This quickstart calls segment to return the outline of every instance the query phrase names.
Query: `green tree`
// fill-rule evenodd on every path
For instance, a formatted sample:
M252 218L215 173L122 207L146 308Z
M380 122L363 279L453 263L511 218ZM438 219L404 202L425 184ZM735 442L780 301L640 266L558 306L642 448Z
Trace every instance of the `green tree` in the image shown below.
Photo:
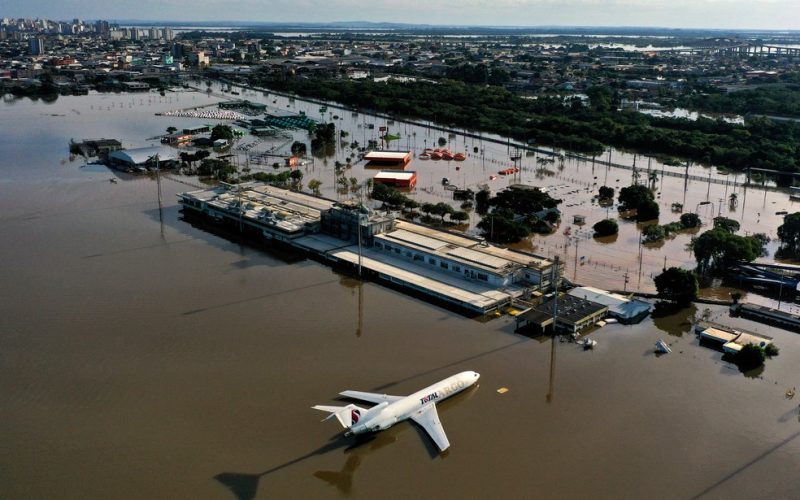
M323 183L319 180L317 179L313 179L308 182L308 186L310 190L311 189L315 196L321 196L321 193L320 188L322 184Z
M692 228L699 227L701 224L701 219L697 214L693 213L685 213L680 216L680 223L682 227L687 229Z
M305 143L299 141L295 141L291 146L290 150L291 150L292 154L299 156L304 156L307 151L307 147Z
M644 227L642 231L642 235L645 243L652 243L664 240L666 235L663 227L657 224L652 224Z
M784 221L782 225L778 227L777 233L778 237L781 241L781 248L783 250L791 255L797 255L798 251L800 248L800 212L797 212L784 216Z
M405 195L393 188L380 183L374 183L371 196L373 199L381 201L391 208L394 209L404 206L408 199ZM342 177L345 181L345 188L348 184L346 178Z
M443 137L439 137L438 141L438 145L441 147L445 146L447 144L447 140Z
M741 236L730 233L720 228L714 228L693 239L691 245L699 268L703 273L706 269L717 270L727 270L739 261L751 262L762 253L762 243L758 238L751 236Z
M615 192L614 188L607 186L601 186L599 189L599 196L598 196L600 200L608 200L613 199Z
M619 229L617 221L613 219L604 219L594 224L593 228L595 232L594 235L596 237L602 237L614 235L618 233Z
M360 187L359 180L355 177L350 177L349 180L350 186L349 188L351 193L356 194L360 191L361 185Z
M489 205L499 208L505 208L510 210L517 215L524 215L529 216L546 209L554 208L562 201L553 198L547 193L535 188L531 189L511 186L500 192L493 198L489 200Z
M733 356L733 361L741 371L748 371L759 367L763 365L766 358L766 355L763 348L751 343L752 344L747 344Z
M586 91L586 93L589 98L590 104L593 110L597 111L606 112L611 110L613 93L608 87L596 85L589 87Z
M211 136L211 140L214 141L220 139L224 139L228 141L232 141L234 137L233 129L229 125L219 124L212 128Z
M441 217L441 222L443 223L446 216L454 212L453 207L447 203L441 202L435 204L434 209L432 213Z
M510 243L517 242L532 232L530 226L524 221L517 218L511 210L504 208L499 208L488 214L478 223L478 227L489 240L500 243Z
M647 221L656 219L659 217L660 213L659 205L653 200L645 200L639 205L637 209L637 213L636 217L638 221Z
M634 185L632 186L624 187L620 190L618 199L620 204L627 210L633 210L638 209L641 205L647 201L653 201L654 197L652 191L643 185Z
M682 306L686 306L692 301L696 299L699 292L699 288L696 276L690 271L675 267L670 267L654 278L655 283L659 298L675 302Z
M171 126L166 129L167 134L172 134L176 132L177 130L177 128L173 126Z
M489 201L491 197L490 191L486 189L482 189L475 194L476 212L484 216L488 211L489 207Z
M419 209L429 217L431 213L433 213L435 209L435 205L431 203L423 203Z
M469 220L469 214L464 211L455 211L450 215L450 219L455 222L464 222L468 220Z
M740 229L740 224L735 220L720 216L713 219L713 224L714 228L720 229L732 234L736 232Z

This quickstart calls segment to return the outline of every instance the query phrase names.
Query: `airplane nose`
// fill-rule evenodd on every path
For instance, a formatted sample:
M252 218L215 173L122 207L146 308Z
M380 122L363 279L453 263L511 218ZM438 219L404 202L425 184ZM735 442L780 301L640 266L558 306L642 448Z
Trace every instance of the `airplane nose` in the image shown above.
M476 380L480 378L480 374L476 372L473 372L473 375Z

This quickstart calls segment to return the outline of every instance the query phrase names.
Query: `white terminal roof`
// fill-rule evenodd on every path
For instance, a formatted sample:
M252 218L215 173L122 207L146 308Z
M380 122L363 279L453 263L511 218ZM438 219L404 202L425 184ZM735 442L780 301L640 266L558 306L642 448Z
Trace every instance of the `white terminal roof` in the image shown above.
M499 265L500 260L504 261L504 265L519 265L538 270L546 269L553 264L550 260L527 253L495 246L487 243L483 240L463 234L459 234L440 230L401 220L397 220L396 224L397 230L388 234L395 234L402 229L405 233L399 233L399 238L408 238L407 233L412 234L415 238L425 237L429 240L436 241L436 247L440 248L444 245L449 246L449 250L442 252L464 261L471 262L480 261L482 266L495 271ZM457 247L468 249L475 254L464 252L460 256L450 253Z
M592 287L576 287L568 292L569 295L587 300L607 306L611 314L621 318L633 318L645 312L650 310L650 305L646 302Z
M433 254L479 268L498 274L503 274L518 266L518 264L506 259L495 257L481 251L455 245L443 240L403 229L398 229L387 233L378 235L375 238L390 244L395 243ZM475 241L468 240L472 245L476 245Z
M331 208L335 202L296 192L286 190L259 183L242 183L241 192L234 186L228 187L224 186L185 193L181 196L195 199L204 202L209 206L221 211L241 214L244 218L254 220L266 225L275 226L287 232L295 232L301 230L305 224L319 222L322 212Z
M381 171L374 176L374 179L379 179L406 180L410 180L416 175L416 171L393 171Z
M147 147L145 148L140 148L124 150L118 150L111 153L109 158L111 158L138 165L147 163L153 156L158 155L160 161L174 160L178 159L175 151L169 148L155 147Z
M505 266L511 264L508 260L485 254L485 253L461 247L456 247L458 248L448 250L446 253L452 256L458 257L466 261L481 265L488 266L497 270L501 269Z
M438 239L432 238L401 229L399 229L385 234L388 239L392 239L404 243L410 243L435 252L436 251L447 246L447 243Z

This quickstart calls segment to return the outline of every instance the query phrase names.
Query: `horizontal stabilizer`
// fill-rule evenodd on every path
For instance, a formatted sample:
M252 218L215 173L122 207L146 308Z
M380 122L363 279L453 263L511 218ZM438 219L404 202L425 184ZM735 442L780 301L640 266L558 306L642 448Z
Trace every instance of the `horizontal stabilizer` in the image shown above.
M327 420L335 416L342 426L346 428L350 428L354 424L358 422L365 409L364 409L352 404L343 407L341 406L332 406L318 405L311 407L314 409L328 412L331 414L324 420Z

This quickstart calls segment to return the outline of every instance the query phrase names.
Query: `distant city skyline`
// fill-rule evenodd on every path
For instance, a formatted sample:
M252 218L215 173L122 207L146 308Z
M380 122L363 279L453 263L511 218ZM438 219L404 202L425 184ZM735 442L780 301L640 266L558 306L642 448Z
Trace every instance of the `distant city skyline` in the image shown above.
M34 17L58 20L77 18L81 19L190 21L293 22L320 22L361 21L445 25L505 26L617 26L732 29L800 30L800 1L796 0L429 0L422 2L387 0L368 2L356 0L141 0L134 2L91 0L65 0L55 3L50 0L0 0L0 17Z

